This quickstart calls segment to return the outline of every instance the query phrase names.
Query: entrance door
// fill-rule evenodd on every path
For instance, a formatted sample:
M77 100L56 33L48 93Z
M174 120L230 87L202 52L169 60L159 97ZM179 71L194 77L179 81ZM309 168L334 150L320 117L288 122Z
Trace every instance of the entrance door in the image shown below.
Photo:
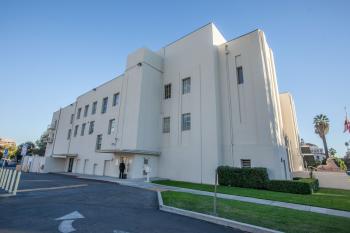
M74 158L69 158L68 172L72 172L73 168L74 160Z

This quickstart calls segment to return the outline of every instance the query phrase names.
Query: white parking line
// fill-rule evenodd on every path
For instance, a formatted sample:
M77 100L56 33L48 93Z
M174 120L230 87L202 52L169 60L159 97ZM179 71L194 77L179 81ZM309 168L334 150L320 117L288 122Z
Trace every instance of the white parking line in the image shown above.
M19 190L16 192L26 192L39 191L52 190L63 189L76 188L81 187L88 186L88 184L79 184L77 185L73 185L59 186L43 188L26 189Z

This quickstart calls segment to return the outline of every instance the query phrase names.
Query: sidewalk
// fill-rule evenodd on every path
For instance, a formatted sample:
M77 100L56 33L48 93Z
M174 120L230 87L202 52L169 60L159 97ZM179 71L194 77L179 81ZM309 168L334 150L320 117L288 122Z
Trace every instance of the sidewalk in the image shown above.
M58 173L60 174L76 176L77 178L84 179L88 179L108 182L117 183L123 185L151 190L156 191L173 191L209 196L214 196L214 193L205 191L196 190L177 187L171 186L167 186L153 183L149 183L145 182L145 179L119 179L111 177L107 177L90 175L86 175L70 173L71 174L63 173ZM350 218L350 212L346 211L337 210L318 207L289 203L255 198L217 193L218 198L260 204L274 206L310 212L342 217ZM156 178L152 180L157 180Z

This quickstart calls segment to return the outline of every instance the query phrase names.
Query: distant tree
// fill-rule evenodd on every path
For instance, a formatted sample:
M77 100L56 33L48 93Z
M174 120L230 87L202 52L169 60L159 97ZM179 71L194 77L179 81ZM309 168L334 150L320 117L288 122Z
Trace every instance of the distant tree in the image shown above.
M321 138L323 142L325 154L326 154L326 159L330 158L329 157L328 146L327 147L326 135L329 131L330 126L329 124L329 120L327 116L322 114L320 114L316 116L315 115L313 124L314 124L315 133L319 135Z
M340 158L336 157L335 156L334 161L336 164L340 169L340 170L345 171L347 170L347 166L344 160Z
M345 147L346 145L347 150L349 150L349 144L350 146L349 142L345 142Z
M19 145L18 146L15 154L17 161L17 162L21 160L22 158L21 152L22 150L23 145L27 144L27 155L32 155L34 150L35 150L35 144L32 142L28 141L28 142L23 143Z
M36 154L40 156L44 156L45 154L47 143L48 138L49 134L46 130L41 136L40 139L35 142L36 146L36 148L34 150L34 154Z
M337 152L334 148L330 148L329 151L328 151L330 156L335 157L337 153Z

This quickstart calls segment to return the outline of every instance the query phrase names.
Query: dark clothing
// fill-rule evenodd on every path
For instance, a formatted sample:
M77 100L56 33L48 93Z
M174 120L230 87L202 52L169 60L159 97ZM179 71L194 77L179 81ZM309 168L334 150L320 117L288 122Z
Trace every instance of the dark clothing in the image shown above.
M119 172L120 170L119 178L122 179L124 178L125 164L126 163L122 162L119 164Z

